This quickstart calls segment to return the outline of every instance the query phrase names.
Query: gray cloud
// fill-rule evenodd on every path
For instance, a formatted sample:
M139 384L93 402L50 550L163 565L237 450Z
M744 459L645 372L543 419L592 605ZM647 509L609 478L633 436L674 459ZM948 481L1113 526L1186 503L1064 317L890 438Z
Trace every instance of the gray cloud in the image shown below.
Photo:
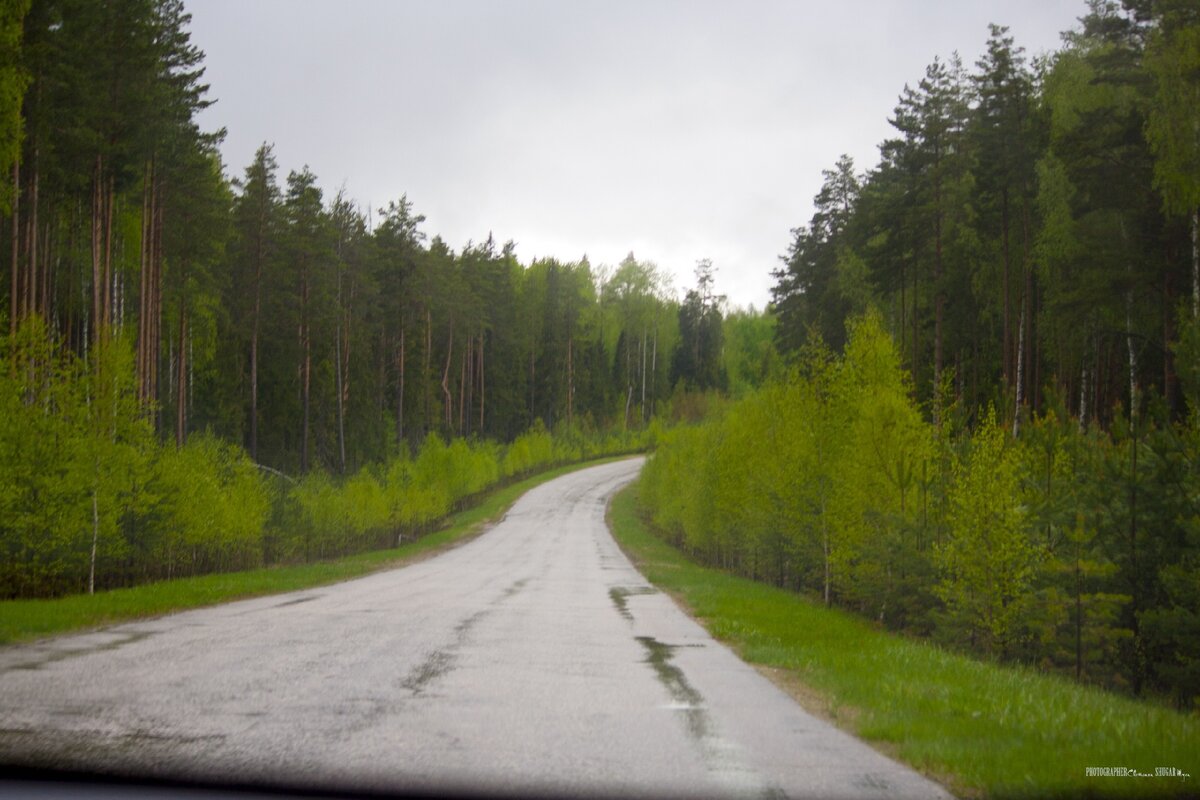
M230 129L223 151L229 173L239 175L262 141L274 142L283 172L309 164L328 192L344 185L352 198L377 208L405 193L428 219L424 229L457 247L493 232L499 240L515 239L520 256L590 257L593 263L615 263L631 250L673 272L678 287L689 285L695 260L709 256L718 267L718 288L737 304L766 303L773 270L790 242L789 229L806 221L824 170L846 151L863 170L877 161L877 145L891 133L886 122L905 83L915 83L934 56L959 51L970 66L985 46L988 21L1010 25L1017 42L1032 53L1051 49L1086 8L1078 0L1020 0L968 2L723 3L709 2L301 2L297 0L205 0L191 3L193 41L206 52L207 78L217 103L200 118L204 127Z

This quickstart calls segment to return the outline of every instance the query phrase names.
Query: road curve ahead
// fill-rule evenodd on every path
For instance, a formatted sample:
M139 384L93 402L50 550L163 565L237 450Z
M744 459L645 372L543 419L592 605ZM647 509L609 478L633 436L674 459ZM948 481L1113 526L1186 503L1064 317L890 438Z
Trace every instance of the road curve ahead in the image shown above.
M948 797L943 789L808 714L648 585L614 543L603 521L607 501L642 465L638 458L566 474L527 493L491 531L436 558L340 584L213 607L0 650L0 764L50 766L105 772L351 790L572 796L757 797Z

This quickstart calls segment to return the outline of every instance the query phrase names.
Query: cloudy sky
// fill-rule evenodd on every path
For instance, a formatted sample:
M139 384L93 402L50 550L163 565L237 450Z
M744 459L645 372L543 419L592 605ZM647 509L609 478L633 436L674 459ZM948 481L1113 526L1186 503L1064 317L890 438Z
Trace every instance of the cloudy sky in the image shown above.
M541 256L614 265L630 252L673 273L676 287L690 286L696 260L710 257L717 268L717 288L735 304L763 306L792 228L807 221L824 170L848 152L862 171L877 164L878 144L891 134L887 120L905 83L917 83L932 58L958 51L969 66L983 51L990 21L1005 25L1030 55L1057 49L1060 35L1086 11L1083 0L859 0L807 2L654 2L571 0L447 2L252 0L190 0L192 41L204 50L213 106L201 116L202 127L229 129L223 152L228 172L240 176L261 142L273 142L283 181L288 171L309 165L329 195L341 188L365 208L377 209L405 194L427 219L423 229L458 250L469 240L514 240L522 262Z

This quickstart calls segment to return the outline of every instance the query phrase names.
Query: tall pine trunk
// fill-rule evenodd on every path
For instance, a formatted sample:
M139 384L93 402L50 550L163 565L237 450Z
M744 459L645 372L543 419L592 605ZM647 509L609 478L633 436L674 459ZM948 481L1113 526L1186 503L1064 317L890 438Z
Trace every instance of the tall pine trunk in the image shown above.
M10 333L15 333L19 315L18 303L19 289L19 250L20 228L20 167L19 158L14 160L12 168L13 196L11 215L11 237L10 310Z
M301 300L300 327L301 363L300 367L302 419L301 446L301 473L307 473L309 468L310 401L311 349L308 321L308 312L309 288L306 272L301 279Z
M23 316L29 316L38 313L37 301L38 273L38 237L39 180L38 149L35 145L33 161L33 173L30 190L29 229L27 239L28 256L27 260L28 272Z
M259 229L256 234L253 315L251 325L250 360L249 448L252 461L258 462L258 373L259 347L262 307L263 268L266 255L264 241L266 230L266 202L264 198L259 210Z
M446 361L442 376L441 385L444 397L444 412L446 432L449 436L453 430L453 400L449 385L449 373L452 360L453 346L453 320L449 326L449 332Z
M188 374L188 311L186 303L182 298L179 305L180 311L177 347L177 356L175 360L177 389L176 396L176 446L181 449L186 443L187 436Z
M339 471L343 476L346 470L345 439L344 402L342 335L343 318L344 314L342 294L342 273L340 259L337 274L337 308L338 316L335 329L335 383L339 454Z
M940 428L942 419L941 400L941 379L943 368L943 343L944 299L942 290L943 274L943 220L941 182L939 177L935 184L935 253L933 282L934 300L934 323L933 408L934 423ZM939 164L935 159L934 170L939 170Z
M398 360L398 379L396 413L396 441L398 446L404 439L404 405L406 356L406 334L403 320L401 318Z
M1008 190L1006 185L1001 194L1003 268L1002 269L1002 292L1003 296L1002 309L1002 370L1005 393L1013 385L1010 309L1010 275L1011 269Z
M487 391L484 376L484 331L479 331L479 435L484 435L484 402L487 397L486 393Z
M1192 276L1193 280L1192 295L1192 316L1194 320L1200 318L1200 206L1193 212L1191 229L1192 239Z
M1012 436L1017 438L1019 431L1021 408L1023 399L1022 395L1024 387L1023 380L1023 362L1025 338L1025 315L1026 299L1023 295L1020 311L1016 370L1015 368L1016 387L1014 403Z

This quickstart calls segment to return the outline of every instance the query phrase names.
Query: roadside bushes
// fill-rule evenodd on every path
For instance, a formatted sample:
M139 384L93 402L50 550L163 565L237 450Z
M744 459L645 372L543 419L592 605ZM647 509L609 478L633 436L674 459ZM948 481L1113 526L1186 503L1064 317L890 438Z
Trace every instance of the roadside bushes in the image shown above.
M1200 704L1200 497L1200 418L1172 424L1153 402L1133 417L1118 409L1112 430L1086 429L1057 408L1025 422L1017 438L988 411L968 430L954 404L943 399L938 426L914 404L908 378L878 316L870 314L851 323L845 353L837 359L818 344L810 345L793 374L737 401L703 424L679 427L664 435L642 474L642 505L667 538L704 561L848 608L888 627L922 635L999 660L1023 662L1136 693L1167 693L1183 708Z
M456 439L448 443L436 434L428 435L414 458L406 450L382 467L368 466L341 482L322 472L311 473L287 489L280 501L285 506L269 537L273 544L271 561L311 560L393 545L402 537L419 536L456 509L465 500L505 480L516 478L557 465L645 448L653 434L649 431L630 435L588 437L580 431L565 429L552 435L538 422L506 447L490 441Z
M25 321L14 335L0 337L0 598L43 596L122 586L154 579L253 566L261 562L261 535L271 501L255 468L240 450L200 434L181 449L159 443L137 401L129 342L120 336L93 346L88 364L62 349L38 319Z
M371 465L344 479L317 471L296 479L257 466L240 448L203 433L193 434L182 448L159 440L137 395L130 343L120 335L92 346L87 364L61 346L38 319L30 319L14 335L0 335L0 598L41 597L120 587L156 580L332 557L396 544L398 538L421 535L473 496L500 482L559 464L643 449L659 435L657 424L644 431L614 434L564 427L551 434L538 422L509 445L428 435L415 455L405 449L387 464Z

